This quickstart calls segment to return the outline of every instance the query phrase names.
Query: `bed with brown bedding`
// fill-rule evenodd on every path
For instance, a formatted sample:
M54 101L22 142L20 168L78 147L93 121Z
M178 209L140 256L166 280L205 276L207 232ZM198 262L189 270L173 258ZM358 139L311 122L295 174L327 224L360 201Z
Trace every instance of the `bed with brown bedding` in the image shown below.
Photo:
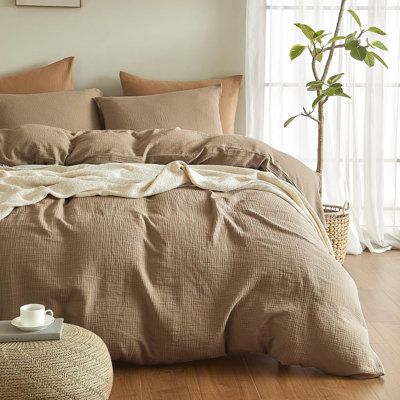
M85 327L98 334L107 344L113 359L143 364L170 363L241 353L262 352L284 363L315 367L332 374L365 378L383 375L382 363L371 348L355 284L343 267L334 259L324 238L318 176L298 161L258 141L238 136L213 135L176 129L138 132L128 131L92 131L73 133L65 130L36 125L26 125L19 128L0 130L0 204L0 319L12 319L22 303L43 303L68 322Z

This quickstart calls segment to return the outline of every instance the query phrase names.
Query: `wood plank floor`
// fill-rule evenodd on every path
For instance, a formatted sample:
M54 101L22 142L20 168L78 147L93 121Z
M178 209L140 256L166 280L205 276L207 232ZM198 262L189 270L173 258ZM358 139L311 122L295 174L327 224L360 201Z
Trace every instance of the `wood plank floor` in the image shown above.
M400 251L394 251L383 254L372 254L366 253L361 256L348 256L345 263L347 269L357 283L363 309L369 328L371 344L382 360L387 374L382 378L362 381L328 376L312 368L288 367L281 366L275 361L263 355L229 357L164 367L141 367L129 365L115 365L114 385L110 400L187 400L240 400L264 399L276 400L400 400Z

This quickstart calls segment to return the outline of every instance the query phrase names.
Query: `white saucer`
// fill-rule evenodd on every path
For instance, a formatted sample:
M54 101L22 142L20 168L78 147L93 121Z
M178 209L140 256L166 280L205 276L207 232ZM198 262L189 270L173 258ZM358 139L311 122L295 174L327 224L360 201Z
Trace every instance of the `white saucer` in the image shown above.
M45 315L45 321L44 325L40 326L31 327L22 325L20 317L18 317L14 318L11 322L12 325L21 330L24 331L30 332L42 330L46 328L51 324L55 321L54 320L53 316L49 315Z

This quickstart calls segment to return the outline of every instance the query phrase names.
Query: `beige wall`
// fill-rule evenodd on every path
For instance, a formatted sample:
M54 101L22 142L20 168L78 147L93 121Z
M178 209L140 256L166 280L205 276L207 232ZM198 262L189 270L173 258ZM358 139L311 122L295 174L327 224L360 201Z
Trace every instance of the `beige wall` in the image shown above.
M244 72L245 25L245 0L82 0L82 9L69 9L30 7L16 7L13 0L0 0L0 74L13 73L28 67L42 65L70 55L76 55L75 74L74 74L76 88L99 87L107 95L120 95L118 72L122 69L150 78L159 79L185 80L216 77ZM244 86L237 121L237 130L244 133Z

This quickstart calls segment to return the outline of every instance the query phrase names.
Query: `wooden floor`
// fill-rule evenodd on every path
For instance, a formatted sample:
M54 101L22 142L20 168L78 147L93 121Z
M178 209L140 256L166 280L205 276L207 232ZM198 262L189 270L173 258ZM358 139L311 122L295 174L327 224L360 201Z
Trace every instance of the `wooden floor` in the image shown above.
M238 357L230 357L165 367L146 367L115 365L114 383L111 400L133 399L138 400L184 400L188 399L211 400L261 399L276 400L387 400L400 400L400 251L394 251L380 255L367 253L360 256L348 256L345 263L347 269L357 283L364 314L368 324L372 346L382 360L387 374L382 378L361 381L324 375L318 371L310 368L290 367L279 366L277 362L263 355Z

